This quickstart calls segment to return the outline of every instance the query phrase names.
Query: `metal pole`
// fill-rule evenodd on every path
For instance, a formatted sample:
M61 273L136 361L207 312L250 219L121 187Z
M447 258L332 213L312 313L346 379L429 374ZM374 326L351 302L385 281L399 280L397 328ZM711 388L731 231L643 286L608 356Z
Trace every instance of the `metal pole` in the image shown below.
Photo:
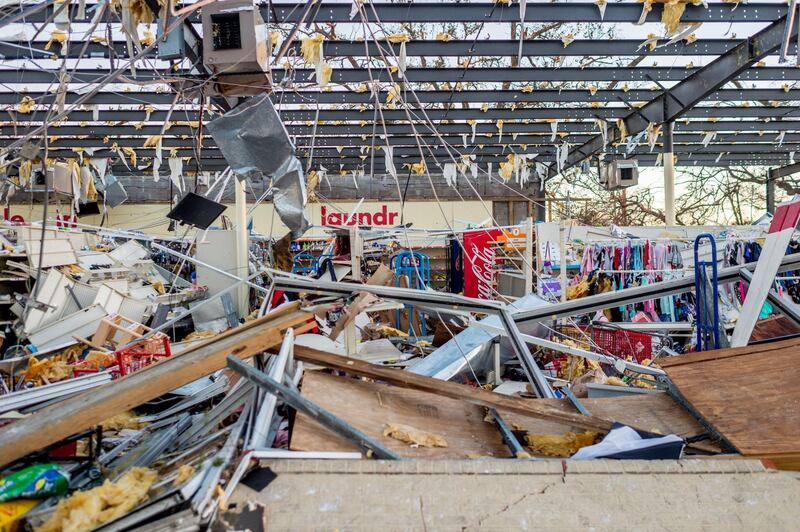
M249 246L247 228L247 214L246 201L245 180L241 180L237 179L234 184L235 194L235 212L236 220L235 224L237 259L237 277L241 278L246 277L249 272ZM238 292L237 305L240 319L244 317L249 313L249 304L248 299L249 291L246 285L241 285Z
M246 364L233 355L228 355L228 367L260 387L280 397L283 401L296 410L305 414L324 427L355 444L365 453L372 452L376 458L402 460L400 456L359 430L322 408L288 387L273 380L265 374Z
M531 354L529 349L524 341L515 321L507 309L502 309L499 313L499 317L507 333L513 350L520 362L523 369L537 396L544 399L555 397L554 393L541 370Z
M534 181L535 186L538 186L538 189L535 193L538 197L534 204L534 221L543 222L547 220L547 212L546 207L550 207L552 205L546 199L546 189L545 184L541 182L545 177L541 177Z
M528 216L525 226L525 240L524 261L523 265L525 285L525 294L527 295L533 293L533 267L533 231L534 233L533 219Z
M277 405L277 398L273 393L266 392L257 414L252 434L246 447L248 449L266 447L268 444L267 440L270 429ZM293 329L288 329L284 336L283 342L277 357L273 358L268 370L269 376L277 382L282 382L285 373L287 364L294 347L294 334Z
M774 213L775 209L775 178L774 174L773 169L769 169L768 172L766 186L766 211L769 213Z
M664 147L663 151L665 200L665 226L676 226L675 207L675 187L674 166L673 143L673 122L665 122L663 125L663 139Z

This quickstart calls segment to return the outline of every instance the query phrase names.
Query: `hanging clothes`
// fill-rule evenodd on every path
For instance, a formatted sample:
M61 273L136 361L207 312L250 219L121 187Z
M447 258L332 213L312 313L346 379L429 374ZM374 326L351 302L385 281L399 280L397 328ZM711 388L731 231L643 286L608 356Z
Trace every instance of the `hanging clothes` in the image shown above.
M628 239L589 243L584 248L579 274L573 279L573 283L588 282L588 294L620 290L676 278L684 268L681 252L688 244L669 240ZM625 305L610 309L610 319L614 321L650 320L655 322L662 321L678 321L680 315L687 319L688 314L678 310L689 308L689 300L684 303L679 302L681 298L690 299L688 295L662 297L642 303Z

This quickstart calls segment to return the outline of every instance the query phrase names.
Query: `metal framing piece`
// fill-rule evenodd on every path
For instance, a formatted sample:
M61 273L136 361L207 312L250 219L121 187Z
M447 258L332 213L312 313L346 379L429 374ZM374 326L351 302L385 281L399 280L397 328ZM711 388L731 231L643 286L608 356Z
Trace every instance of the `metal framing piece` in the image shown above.
M767 295L767 300L784 315L798 325L800 325L800 311L781 297L779 295L774 289L770 289ZM742 280L749 284L752 281L753 273L746 269L741 269L740 273Z
M569 400L581 414L586 416L590 416L591 414L580 401L575 395L569 386L565 386L560 389L567 397Z
M674 86L667 92L661 94L623 119L628 135L635 135L644 130L652 123L664 123L671 122L685 114L697 104L717 89L738 76L759 60L778 49L781 45L788 19L784 16L775 22L730 50ZM571 152L568 156L564 169L570 168L604 149L605 142L602 134L597 136ZM619 128L615 127L609 131L609 139L621 140ZM549 175L555 175L556 171L552 170Z
M245 449L264 447L268 445L267 439L275 412L277 401L276 395L265 390L263 394L263 398L254 423L253 430ZM282 382L286 371L287 363L292 357L294 346L294 334L293 329L287 329L283 341L277 356L271 358L268 367L267 372L270 378L277 382Z
M622 304L636 303L682 293L691 290L694 285L693 277L688 276L681 278L587 297L536 309L514 313L514 319L518 322L536 322L556 318L584 314ZM722 284L739 280L741 268L751 271L755 269L755 262L742 266L735 266L722 269L718 271L718 281ZM783 256L779 272L795 270L800 269L800 253Z
M246 364L234 356L228 356L228 367L235 371L256 385L278 396L294 409L307 415L330 430L354 443L366 453L373 453L377 458L399 460L403 459L393 451L389 449L354 427L310 401L298 393L275 381L265 374Z
M517 458L520 458L528 456L526 449L520 444L513 432L509 426L497 411L496 409L492 408L488 410L492 416L500 432L504 442L509 448L513 456Z

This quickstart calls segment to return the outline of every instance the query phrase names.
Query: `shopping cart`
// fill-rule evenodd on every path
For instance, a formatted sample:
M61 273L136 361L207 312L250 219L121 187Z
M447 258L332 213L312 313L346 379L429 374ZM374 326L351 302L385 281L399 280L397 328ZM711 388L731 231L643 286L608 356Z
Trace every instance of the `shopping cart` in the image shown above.
M616 327L593 324L591 334L593 343L600 352L624 359L634 359L638 364L647 359L653 360L653 342L659 340L652 335L640 332L626 330Z
M641 332L625 330L615 324L609 323L594 322L590 325L563 325L555 327L550 339L563 343L567 341L578 348L623 359L631 359L639 363L647 359L653 359L653 353L657 352L662 340L656 336ZM566 361L567 357L561 354L555 354L552 360L555 371L560 368L560 364Z

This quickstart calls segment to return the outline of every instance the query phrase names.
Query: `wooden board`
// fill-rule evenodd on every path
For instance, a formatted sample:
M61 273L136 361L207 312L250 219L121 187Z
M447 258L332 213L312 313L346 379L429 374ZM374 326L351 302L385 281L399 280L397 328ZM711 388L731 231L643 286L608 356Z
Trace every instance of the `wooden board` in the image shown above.
M509 458L510 454L494 425L484 421L485 409L469 403L424 392L314 372L305 372L302 383L302 395L360 430L403 457L437 459L462 459L476 455ZM306 416L298 413L292 430L291 449L306 451L358 451L358 447L334 434ZM397 423L442 436L449 446L445 448L413 447L396 439L383 435L384 427L390 423Z
M783 337L800 333L800 327L790 319L783 315L775 315L762 320L758 321L755 326L751 336L750 342Z
M800 369L798 357L800 350L800 340L793 339L769 344L695 353L665 360L662 366L678 391L707 422L743 454L749 456L785 455L794 456L800 453Z
M668 395L664 393L624 397L583 399L579 399L590 413L647 431L663 434L675 434L684 438L704 433L705 429L687 412ZM560 434L568 430L581 430L580 428L519 415L514 413L501 411L501 415L508 421L533 434ZM556 399L536 400L568 412L575 410L569 401Z

